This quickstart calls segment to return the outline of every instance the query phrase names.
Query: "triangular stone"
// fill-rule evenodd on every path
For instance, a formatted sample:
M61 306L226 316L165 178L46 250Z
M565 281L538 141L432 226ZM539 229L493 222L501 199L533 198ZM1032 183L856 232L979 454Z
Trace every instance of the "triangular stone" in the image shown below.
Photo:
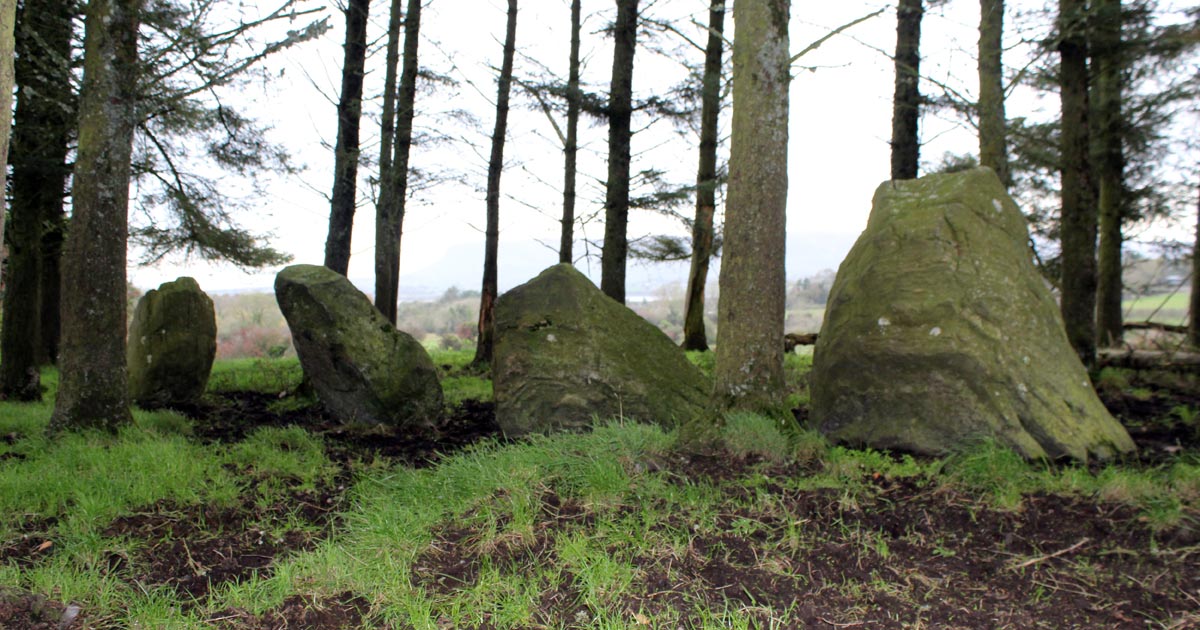
M812 376L812 418L834 440L857 445L941 454L986 438L994 439L1031 458L1104 458L1135 449L1127 432L1106 410L1092 388L1088 374L1069 344L1055 300L1033 264L1026 221L990 168L884 183L877 189L868 225L837 272L816 348Z

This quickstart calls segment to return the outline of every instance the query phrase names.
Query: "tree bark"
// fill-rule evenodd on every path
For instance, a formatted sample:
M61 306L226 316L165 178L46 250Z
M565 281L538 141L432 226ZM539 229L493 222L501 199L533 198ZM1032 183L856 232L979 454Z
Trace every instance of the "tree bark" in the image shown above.
M1061 139L1062 170L1061 175L1061 234L1062 268L1060 306L1068 338L1084 364L1090 368L1095 364L1096 347L1095 316L1097 282L1096 258L1097 217L1092 195L1088 117L1089 105L1086 30L1086 0L1060 0L1058 22L1060 34L1059 52L1061 59L1060 75L1062 112Z
M74 19L78 11L75 2L55 2L56 27L41 40L48 48L41 53L40 62L49 79L43 87L53 98L55 107L50 124L46 125L46 134L42 140L46 152L43 158L44 180L37 183L40 212L42 216L41 263L39 278L40 338L34 357L40 366L57 362L61 320L61 261L67 221L64 199L71 168L68 159L72 139L78 119L77 97L71 86L71 43L74 32ZM46 189L54 192L46 195Z
M346 30L340 99L338 105L338 131L335 149L335 178L331 198L331 209L324 261L325 266L343 275L347 275L351 249L352 229L357 200L357 177L359 157L359 141L366 48L366 33L369 14L369 0L349 0L346 12Z
M16 15L17 0L0 0L0 164L7 165L12 116L12 92L15 84L14 67ZM7 173L7 168L0 170L0 190L3 190ZM0 250L4 241L4 220L0 218ZM3 252L0 252L0 259L3 259Z
M1005 6L1003 0L979 0L981 10L978 71L979 75L979 101L978 105L980 158L981 165L992 168L1006 188L1011 185L1008 160L1005 103L1002 56L1003 22Z
M1098 190L1099 238L1097 300L1097 330L1099 346L1117 347L1122 341L1122 276L1124 164L1122 121L1122 9L1120 0L1096 0L1092 32L1094 40L1092 51L1096 71L1095 92L1096 133Z
M564 175L563 208L559 254L559 263L573 264L573 230L575 218L576 186L578 139L578 125L580 113L580 60L581 0L572 0L571 9L571 37L569 59L569 72L567 90L567 129L564 150Z
M749 409L771 409L778 406L783 388L783 336L785 293L785 227L787 190L788 90L790 79L788 26L789 0L735 0L733 124L723 263L720 273L719 326L715 375L715 396L721 405Z
M689 272L685 308L683 350L708 351L705 323L705 291L710 261L713 251L717 177L718 120L720 111L725 6L722 0L718 0L710 7L709 34L706 49L702 93L699 162L697 174L697 201L695 222L693 226L691 266Z
M1195 236L1192 257L1192 267L1189 319L1189 339L1192 346L1200 349L1200 198L1198 198L1197 205ZM1200 192L1200 185L1196 189Z
M44 217L41 247L42 259L40 274L39 300L40 304L40 345L37 349L34 359L41 365L57 364L61 331L61 274L63 247L67 226L67 217L61 197L55 207L47 206L47 210L52 213ZM64 145L64 170L70 170L65 161L67 145Z
M142 0L90 0L87 7L83 84L80 108L79 137L73 185L73 218L65 248L63 278L63 322L59 388L49 428L53 432L69 429L100 428L112 431L131 420L127 390L126 343L126 276L127 220L132 142L136 119L136 89L138 69L137 37Z
M621 303L625 302L626 261L628 252L627 233L629 202L631 150L632 85L638 17L638 0L618 0L616 21L614 29L614 51L608 111L609 123L609 148L607 185L605 207L605 232L601 264L601 288L604 293Z
M892 180L915 179L918 173L919 149L918 127L921 97L919 90L919 49L921 22L923 15L922 0L900 0L897 9L897 40L895 56L895 80L891 148L891 176Z
M54 233L46 227L60 223L63 210L63 195L69 170L66 164L70 131L75 124L70 75L70 62L73 12L71 3L60 0L29 0L23 5L16 40L17 59L15 69L18 97L13 144L12 206L9 219L7 283L4 298L4 325L0 330L0 396L17 400L41 400L37 366L46 362L42 333L57 333L57 312L47 322L42 322L42 291L45 254L43 240ZM57 271L57 259L51 259L51 272ZM57 290L44 297L56 299Z
M500 183L503 170L503 153L506 135L515 48L517 17L517 0L508 0L508 8L506 30L501 71L499 78L496 117L489 161L486 198L487 214L485 233L485 254L476 352L473 363L477 365L490 364L493 353L494 311L495 301L498 294L498 246Z
M375 305L392 324L396 324L402 229L407 197L407 184L415 107L416 84L419 68L418 54L421 7L420 0L409 0L404 21L404 36L403 67L401 73L399 91L395 105L396 112L394 130L384 130L388 141L385 149L389 162L386 171L381 168L381 187L379 203L376 214L376 239L375 260L376 288ZM395 12L400 0L393 0Z

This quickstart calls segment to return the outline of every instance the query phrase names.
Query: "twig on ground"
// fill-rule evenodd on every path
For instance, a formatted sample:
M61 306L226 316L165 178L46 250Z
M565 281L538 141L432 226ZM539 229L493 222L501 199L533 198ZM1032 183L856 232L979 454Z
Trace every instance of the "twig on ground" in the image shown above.
M1053 553L1028 560L1010 567L1013 570L1020 570L1040 563L1072 552L1090 542L1090 538L1084 538L1073 545Z

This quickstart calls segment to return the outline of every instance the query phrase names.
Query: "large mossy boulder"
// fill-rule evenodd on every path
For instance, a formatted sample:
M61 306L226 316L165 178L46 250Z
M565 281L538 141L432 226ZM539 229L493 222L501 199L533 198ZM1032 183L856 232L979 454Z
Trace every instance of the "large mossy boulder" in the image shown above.
M138 301L130 327L127 348L130 398L139 405L148 408L195 401L205 392L216 350L216 323L213 303L192 277L181 277L149 291Z
M837 272L816 348L811 379L812 420L832 439L849 444L933 454L946 453L990 438L1030 458L1105 458L1135 449L1129 435L1101 404L1078 357L1069 344L1055 299L1033 264L1026 221L990 168L883 183L876 192L868 225Z
M508 437L557 430L580 430L591 426L594 421L620 417L665 425L686 422L704 413L712 385L660 329L604 294L573 266L560 263L500 297L496 305L493 379L497 421Z
M432 425L440 416L444 399L435 367L428 353L412 336L397 330L347 278L323 266L294 265L281 270L275 281L276 298L292 332L292 340L305 373L323 404L341 420L350 423L399 427Z

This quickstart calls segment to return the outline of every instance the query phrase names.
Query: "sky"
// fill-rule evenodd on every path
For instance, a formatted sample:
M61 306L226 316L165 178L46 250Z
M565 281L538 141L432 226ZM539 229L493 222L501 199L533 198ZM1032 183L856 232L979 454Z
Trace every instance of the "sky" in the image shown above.
M788 228L788 273L790 280L837 266L867 222L873 190L888 177L893 65L886 53L895 47L895 2L792 0L790 36L792 51L798 51L837 28L883 8L883 14L850 29L796 62L790 94ZM422 17L421 65L458 81L457 87L422 91L418 96L417 129L447 140L415 150L411 163L424 170L450 173L460 181L418 192L409 205L402 242L401 296L426 297L450 286L477 289L482 266L485 175L506 6L504 0L430 0ZM319 40L284 52L267 62L270 81L244 86L233 101L273 127L272 135L306 168L298 175L265 180L266 197L254 201L255 215L238 217L243 226L273 235L269 243L293 256L295 263L321 264L327 227L343 34L341 12L327 9L333 28ZM501 291L521 283L557 260L563 153L552 126L533 100L515 89L506 145L499 258ZM922 74L971 98L975 93L978 2L956 0L927 12L922 27ZM565 78L569 38L569 0L523 0L518 19L516 75L531 80L550 74ZM693 134L644 119L635 123L633 170L660 169L675 183L694 182L698 144ZM131 282L143 289L189 274L209 291L270 289L278 267L248 273L229 266L175 258L151 267L130 265ZM584 81L592 90L605 91L610 73L612 40L600 31L615 15L613 1L584 0ZM603 124L582 123L578 215L602 213L607 133ZM921 120L922 162L937 163L945 152L976 152L975 130L945 114L925 113ZM373 285L373 190L360 184L349 277L365 289ZM634 98L660 94L686 77L679 62L641 46L635 57ZM702 44L709 0L642 0L643 15L667 20ZM1006 62L1019 62L1030 49L1018 41L1044 35L1047 25L1015 19L1015 13L1044 3L1011 2L1006 22ZM686 264L652 265L630 262L631 293L686 283ZM378 97L383 81L382 37L387 18L387 2L374 0L370 34L380 49L368 62L366 97ZM633 212L628 233L631 240L652 233L686 233L678 221L646 212ZM596 254L576 264L599 278L598 241L604 230L599 219L578 228L576 250ZM1017 92L1009 104L1009 116L1042 116L1058 104ZM364 106L363 153L372 156L378 151L378 98ZM704 53L665 35L653 41L653 47L681 51L699 65ZM243 9L252 12L267 6L266 0L246 0ZM932 94L942 89L926 81L921 90ZM727 23L727 38L735 37L734 20Z

